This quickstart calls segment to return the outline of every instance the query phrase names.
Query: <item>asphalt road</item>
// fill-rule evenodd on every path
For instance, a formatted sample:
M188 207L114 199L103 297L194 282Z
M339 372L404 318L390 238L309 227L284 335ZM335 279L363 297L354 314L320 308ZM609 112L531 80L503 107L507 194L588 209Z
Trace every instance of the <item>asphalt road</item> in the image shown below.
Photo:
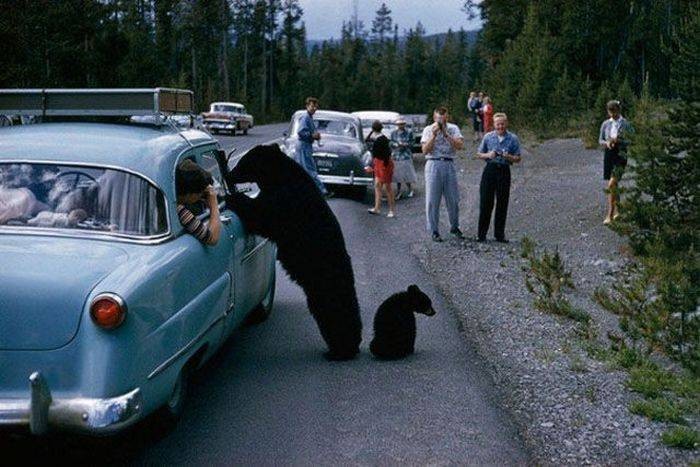
M322 357L325 347L315 324L307 310L303 293L278 267L275 306L271 318L263 324L238 330L218 353L193 379L190 397L181 421L172 431L157 432L146 422L120 437L98 440L53 435L42 440L15 436L0 443L0 459L8 460L16 456L93 463L125 463L137 465L315 465L470 464L507 465L528 463L528 457L513 423L495 401L493 384L460 333L458 323L446 302L411 254L410 247L422 233L386 227L388 222L401 221L369 216L363 203L336 197L329 202L341 223L352 259L364 324L362 354L351 362L326 362ZM372 335L372 319L377 306L391 294L415 282L431 297L438 314L431 318L419 316L416 354L400 362L374 361L367 347ZM221 137L222 145L228 149L234 146L240 151L280 136L286 125L256 126L248 136ZM414 198L408 203L422 203L422 198Z

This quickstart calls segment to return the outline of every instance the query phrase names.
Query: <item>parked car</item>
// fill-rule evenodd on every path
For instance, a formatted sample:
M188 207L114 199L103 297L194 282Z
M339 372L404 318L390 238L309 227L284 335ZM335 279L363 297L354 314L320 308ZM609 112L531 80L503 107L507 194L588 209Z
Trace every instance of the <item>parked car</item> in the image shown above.
M372 185L373 177L365 173L364 168L369 156L362 135L362 125L360 119L347 113L325 110L315 111L313 118L322 139L313 144L313 154L317 167L320 179L327 185L343 185L357 187L358 193L364 194L368 185ZM284 133L284 138L280 146L290 157L294 157L298 140L297 135L300 119L307 110L298 110L292 117L288 131Z
M227 162L215 139L205 132L191 129L178 131L167 125L70 122L14 126L0 130L0 305L0 425L27 426L34 435L53 429L105 435L124 429L154 412L172 422L182 410L189 375L212 355L246 318L261 321L271 312L275 288L275 247L265 239L247 234L239 218L222 202L227 188L223 175ZM211 173L221 198L222 235L216 246L206 246L184 231L176 214L175 168L183 159L192 159ZM201 209L199 217L206 220L210 213ZM91 102L99 102L99 95L91 95Z
M371 131L372 124L375 120L379 120L383 125L382 133L388 137L390 137L392 131L397 128L396 121L401 115L397 112L385 111L356 111L351 114L361 119L363 130L363 138L366 138Z
M407 124L413 133L414 139L413 147L412 148L414 153L422 151L420 140L421 140L423 130L427 124L427 118L426 114L408 114L403 116L407 123Z
M35 122L35 118L32 116L14 115L4 114L0 114L0 127L4 127L11 126L15 125L30 124Z
M243 104L231 102L215 102L210 105L209 112L202 113L202 117L204 126L207 130L215 134L221 132L228 132L234 136L237 131L247 135L249 129L253 128L254 124L253 116L247 113Z

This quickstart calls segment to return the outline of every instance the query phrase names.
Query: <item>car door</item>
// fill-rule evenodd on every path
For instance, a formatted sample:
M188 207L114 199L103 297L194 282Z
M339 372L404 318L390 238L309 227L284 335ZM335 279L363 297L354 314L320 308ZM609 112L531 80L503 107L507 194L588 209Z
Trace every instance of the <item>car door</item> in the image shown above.
M265 265L261 257L260 252L267 240L259 236L247 234L240 220L235 213L226 207L223 198L226 189L236 189L236 187L226 188L225 181L221 175L220 165L217 158L215 149L209 149L202 152L200 157L202 166L211 173L215 181L215 187L220 194L222 201L220 205L221 214L228 240L232 243L234 252L230 266L233 279L233 312L227 320L227 333L242 321L249 311L261 301L265 293L269 275L265 276L265 270L269 271L269 266ZM250 196L256 193L245 192Z

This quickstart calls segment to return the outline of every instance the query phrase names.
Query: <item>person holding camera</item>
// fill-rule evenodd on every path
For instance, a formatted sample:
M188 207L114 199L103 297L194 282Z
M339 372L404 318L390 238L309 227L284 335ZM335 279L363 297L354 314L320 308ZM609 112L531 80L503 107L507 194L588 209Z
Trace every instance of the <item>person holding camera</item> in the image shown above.
M480 184L480 210L477 240L481 242L485 241L490 222L494 204L494 196L496 203L496 210L494 224L494 235L497 242L506 243L505 231L511 178L510 165L521 161L520 144L517 136L507 130L508 122L506 113L495 113L494 118L495 130L490 132L485 135L478 149L477 158L486 161Z
M618 100L610 100L606 106L609 118L603 122L600 129L599 142L604 151L604 180L608 181L607 190L607 213L603 222L606 226L619 217L617 205L618 197L616 190L618 181L627 164L627 148L629 144L627 137L632 130L629 123L621 114L621 106Z
M454 162L457 150L461 150L464 145L464 140L458 126L448 122L448 109L444 107L439 107L434 110L433 118L434 123L424 128L421 139L422 151L426 159L425 171L426 215L427 226L432 236L432 240L438 242L442 241L439 231L439 213L441 201L444 196L448 212L448 216L451 228L450 233L460 240L465 238L459 228L459 190Z
M213 179L209 173L191 160L186 159L176 168L176 196L178 217L185 230L204 244L213 246L217 244L220 236L221 226L217 195L212 185ZM204 223L191 211L191 206L203 201L208 207L210 212L209 225Z

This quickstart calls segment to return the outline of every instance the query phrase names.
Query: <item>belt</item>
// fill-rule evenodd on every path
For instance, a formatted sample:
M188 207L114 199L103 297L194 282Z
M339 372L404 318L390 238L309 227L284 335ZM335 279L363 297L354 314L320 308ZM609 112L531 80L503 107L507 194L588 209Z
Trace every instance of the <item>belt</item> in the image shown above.
M453 161L453 158L443 157L433 157L429 158L426 158L426 160L432 160L449 161Z

